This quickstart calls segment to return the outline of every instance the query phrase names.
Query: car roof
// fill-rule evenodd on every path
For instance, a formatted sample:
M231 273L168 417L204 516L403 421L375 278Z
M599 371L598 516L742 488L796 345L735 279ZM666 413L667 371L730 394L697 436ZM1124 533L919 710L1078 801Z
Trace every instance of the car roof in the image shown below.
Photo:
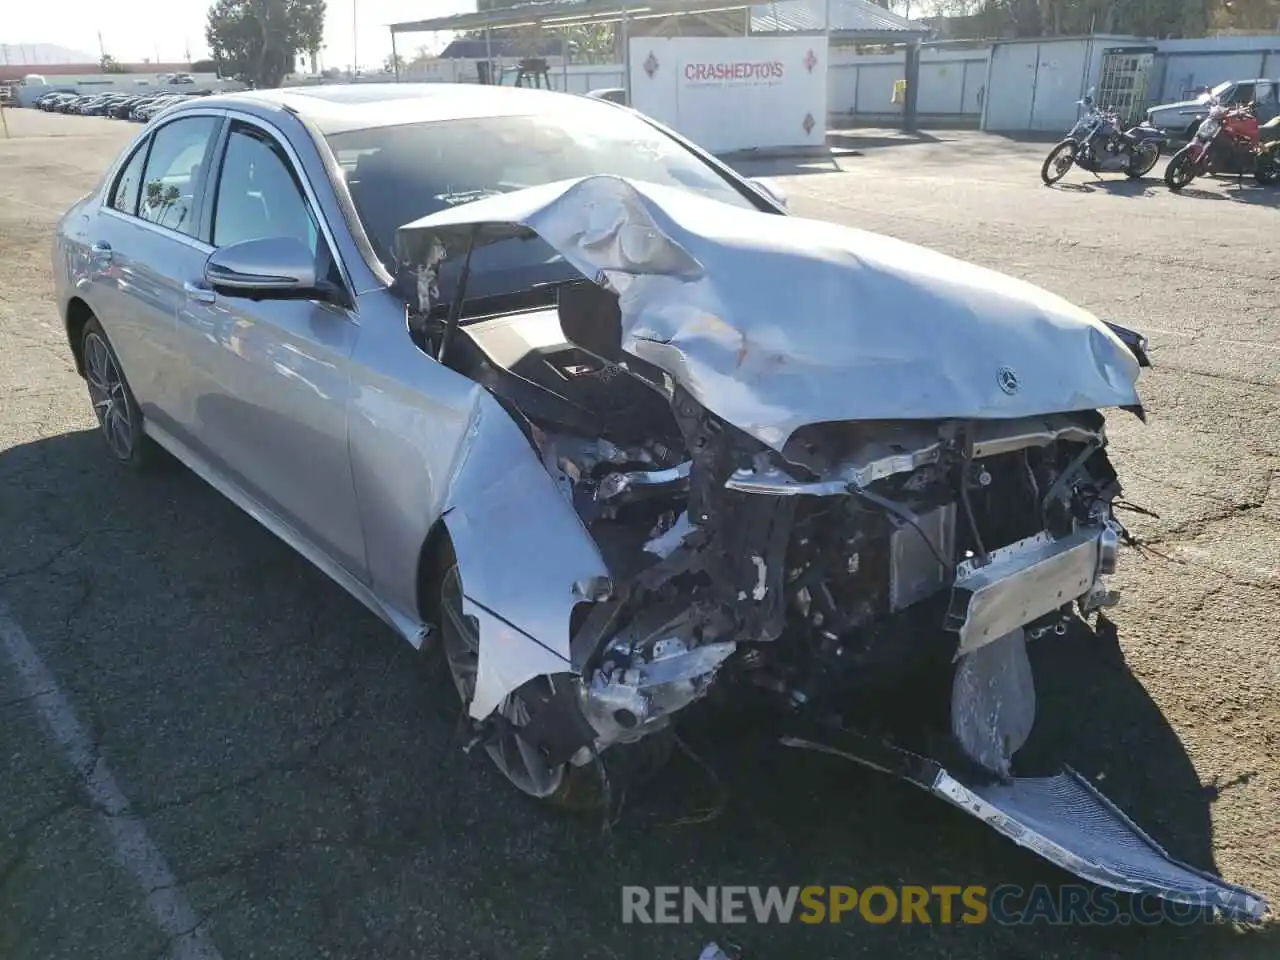
M216 95L200 99L201 108L243 108L255 105L268 110L287 110L312 123L323 135L411 123L495 116L509 116L556 112L594 102L580 96L545 90L464 83L360 83L307 86Z

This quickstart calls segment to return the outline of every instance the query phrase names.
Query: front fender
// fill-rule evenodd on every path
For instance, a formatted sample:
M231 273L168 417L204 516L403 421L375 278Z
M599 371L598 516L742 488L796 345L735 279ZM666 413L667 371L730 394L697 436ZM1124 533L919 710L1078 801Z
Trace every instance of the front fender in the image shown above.
M476 405L460 461L449 486L443 516L461 576L467 613L478 618L480 644L477 686L470 708L471 717L483 720L510 693L535 676L573 670L570 657L570 619L576 603L597 598L608 586L608 570L596 544L514 421L492 397L484 393Z

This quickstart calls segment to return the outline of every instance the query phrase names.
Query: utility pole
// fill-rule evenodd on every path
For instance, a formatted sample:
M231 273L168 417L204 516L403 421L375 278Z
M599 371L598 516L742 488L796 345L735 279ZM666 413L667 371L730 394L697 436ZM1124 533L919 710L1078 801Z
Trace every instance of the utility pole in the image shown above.
M97 33L97 37L99 42L100 56L104 60L106 56L106 53L101 31L99 30Z
M358 69L358 0L352 0L353 10L353 42L352 78L354 79Z

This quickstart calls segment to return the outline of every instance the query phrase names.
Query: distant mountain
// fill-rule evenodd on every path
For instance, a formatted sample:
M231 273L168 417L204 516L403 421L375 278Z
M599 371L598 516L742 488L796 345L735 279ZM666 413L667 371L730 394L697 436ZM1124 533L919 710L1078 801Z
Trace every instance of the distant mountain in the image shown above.
M96 63L100 58L96 55L50 43L8 43L0 42L0 66L55 64L81 64Z

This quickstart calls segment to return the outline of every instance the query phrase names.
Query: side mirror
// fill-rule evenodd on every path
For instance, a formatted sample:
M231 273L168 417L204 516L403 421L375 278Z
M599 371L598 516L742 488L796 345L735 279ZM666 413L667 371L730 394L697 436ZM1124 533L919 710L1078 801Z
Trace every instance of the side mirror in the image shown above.
M205 263L205 280L214 291L227 295L256 299L317 299L325 296L317 275L316 257L306 245L294 237L271 237L238 242L214 251Z
M788 207L787 193L771 178L765 177L752 177L748 180L758 189L784 209Z

